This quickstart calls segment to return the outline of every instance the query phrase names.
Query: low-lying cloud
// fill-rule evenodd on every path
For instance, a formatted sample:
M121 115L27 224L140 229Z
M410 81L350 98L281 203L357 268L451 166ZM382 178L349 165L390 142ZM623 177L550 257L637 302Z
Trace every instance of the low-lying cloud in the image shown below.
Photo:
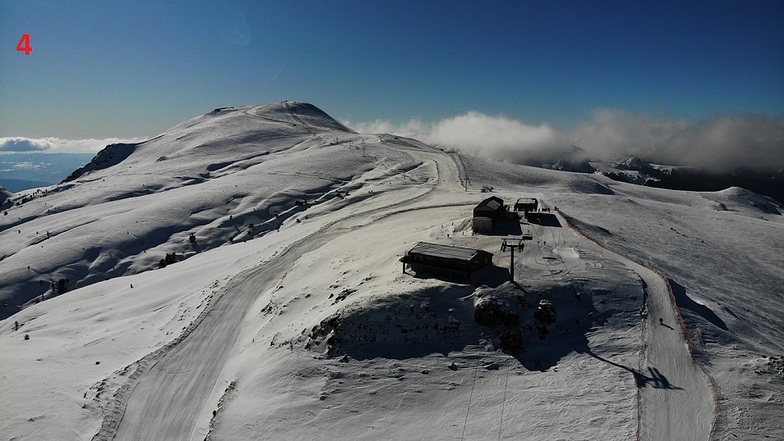
M604 159L613 159L636 156L654 162L669 164L696 166L711 170L724 171L743 168L756 169L779 169L784 167L784 120L756 115L719 117L694 123L683 121L628 114L623 112L603 110L595 112L592 120L577 127L573 134L576 143L590 155Z
M496 160L518 163L528 163L546 158L557 158L559 154L566 154L571 148L570 140L547 125L533 126L502 116L490 116L474 111L426 125L416 118L396 126L388 121L378 120L368 123L353 123L347 120L344 124L360 133L371 134L386 133L415 138L427 143L457 150L470 155Z
M92 153L100 151L109 144L140 142L148 138L141 138L123 139L117 138L95 139L70 140L53 137L41 138L12 137L0 137L0 152L30 152L53 153Z
M419 119L413 119L400 125L395 125L387 121L377 120L370 122L364 122L354 123L350 121L344 121L343 124L360 133L367 134L393 134L406 137L423 138L431 130L431 126L423 124Z
M503 116L491 116L477 112L470 112L429 124L414 120L398 126L380 120L363 124L345 123L361 133L389 133L416 138L428 143L456 149L464 153L485 158L522 164L543 163L554 163L560 160L614 160L636 157L655 163L694 166L713 171L725 171L741 169L776 170L784 168L784 118L775 118L758 115L724 116L694 123L612 110L597 110L588 119L569 132L558 131L546 124L532 125Z
M503 116L490 116L477 112L469 112L462 115L445 119L435 124L424 138L426 142L452 147L471 155L518 163L529 163L533 161L551 161L568 154L571 149L571 144L568 138L547 125L532 126Z

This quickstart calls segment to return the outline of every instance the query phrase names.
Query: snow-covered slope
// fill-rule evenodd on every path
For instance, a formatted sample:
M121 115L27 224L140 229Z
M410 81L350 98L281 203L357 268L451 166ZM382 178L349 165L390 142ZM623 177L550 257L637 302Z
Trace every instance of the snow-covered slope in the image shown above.
M780 251L784 246L784 208L774 200L737 187L715 192L685 192L644 187L617 182L595 174L591 186L578 178L564 185L573 192L551 192L552 186L545 184L544 190L532 190L548 196L549 201L570 217L583 232L608 248L661 271L670 282L673 300L683 318L695 359L713 378L717 386L718 410L713 437L717 439L776 439L783 435L784 373L784 292L781 288L784 277L784 255ZM523 173L530 176L531 171L518 167L465 158L474 184L501 186L510 181L506 174Z
M0 323L0 432L15 439L464 439L757 439L781 435L784 349L780 283L784 278L781 208L751 192L735 188L713 193L689 193L640 187L602 177L489 162L444 152L408 138L353 133L309 104L288 103L218 110L180 125L144 144L107 148L85 174L55 188L12 196L27 202L10 210L0 235L0 286L6 299L23 299L38 280L70 279L70 292L33 304ZM469 283L430 278L403 272L399 258L418 241L477 247L493 253L493 265L475 274ZM490 187L510 205L517 197L536 197L552 212L533 223L505 220L495 235L473 235L470 220L473 206L486 196L481 187ZM509 283L510 252L499 252L502 235L525 233L533 238L515 258L515 284ZM536 306L545 299L558 311L554 322L543 322ZM175 252L181 261L158 270L158 261Z
M285 102L278 104L217 110L184 123L151 140L136 145L118 144L109 146L69 182L41 190L24 192L10 198L15 203L0 220L0 301L13 306L53 295L52 283L67 278L69 290L110 278L157 268L168 253L176 253L180 260L221 245L256 237L278 228L284 219L310 206L339 197L361 183L360 176L378 167L360 148L358 136L310 104ZM406 156L394 153L378 159L378 165L389 169L414 166ZM197 242L188 241L193 233ZM6 308L5 316L14 308Z
M727 188L740 186L766 196L773 199L775 205L780 205L784 197L784 184L782 184L782 170L774 171L768 170L746 169L730 170L726 171L706 169L689 166L681 166L654 164L636 157L610 162L591 161L585 171L600 173L615 180L653 187L681 190L700 191L716 191Z

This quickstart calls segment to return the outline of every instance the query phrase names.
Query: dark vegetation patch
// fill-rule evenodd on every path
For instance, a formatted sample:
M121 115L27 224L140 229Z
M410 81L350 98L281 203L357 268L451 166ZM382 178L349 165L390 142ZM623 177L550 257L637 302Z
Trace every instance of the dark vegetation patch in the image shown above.
M639 280L615 280L610 286L603 280L574 279L568 283L556 283L552 281L536 281L524 286L506 283L494 288L483 286L475 289L467 286L450 285L370 300L346 301L345 307L329 316L310 329L303 330L302 335L293 343L326 356L360 360L373 358L406 359L437 353L445 354L478 345L491 350L500 350L517 358L529 370L545 370L557 364L560 359L572 352L589 353L587 334L608 323L614 326L626 326L638 324L642 289Z

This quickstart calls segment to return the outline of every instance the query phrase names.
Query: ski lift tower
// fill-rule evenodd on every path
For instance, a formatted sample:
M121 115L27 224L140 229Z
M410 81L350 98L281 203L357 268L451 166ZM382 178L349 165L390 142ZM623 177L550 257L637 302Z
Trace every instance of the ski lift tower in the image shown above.
M524 238L511 237L503 238L501 247L501 251L504 252L508 249L511 251L510 274L510 281L514 283L514 260L515 250L518 249L521 253L524 248L523 242Z

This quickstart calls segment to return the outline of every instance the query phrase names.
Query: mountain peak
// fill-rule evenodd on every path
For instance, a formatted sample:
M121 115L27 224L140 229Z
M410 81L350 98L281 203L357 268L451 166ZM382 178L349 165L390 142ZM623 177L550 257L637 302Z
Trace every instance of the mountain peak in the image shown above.
M277 103L265 104L243 107L235 107L219 108L212 111L207 115L215 115L231 111L239 111L249 115L267 120L280 122L296 126L300 125L306 128L316 131L339 131L351 133L357 133L340 123L318 107L310 103L297 101L289 101L285 100Z
M148 165L178 157L199 157L209 162L229 162L247 155L263 153L264 149L269 149L271 140L287 138L310 138L326 134L330 137L357 133L339 122L314 105L307 102L283 101L278 103L236 107L222 107L184 122L149 140L133 144L112 144L103 149L86 165L74 171L64 182L74 181L88 172L106 169L122 162Z

